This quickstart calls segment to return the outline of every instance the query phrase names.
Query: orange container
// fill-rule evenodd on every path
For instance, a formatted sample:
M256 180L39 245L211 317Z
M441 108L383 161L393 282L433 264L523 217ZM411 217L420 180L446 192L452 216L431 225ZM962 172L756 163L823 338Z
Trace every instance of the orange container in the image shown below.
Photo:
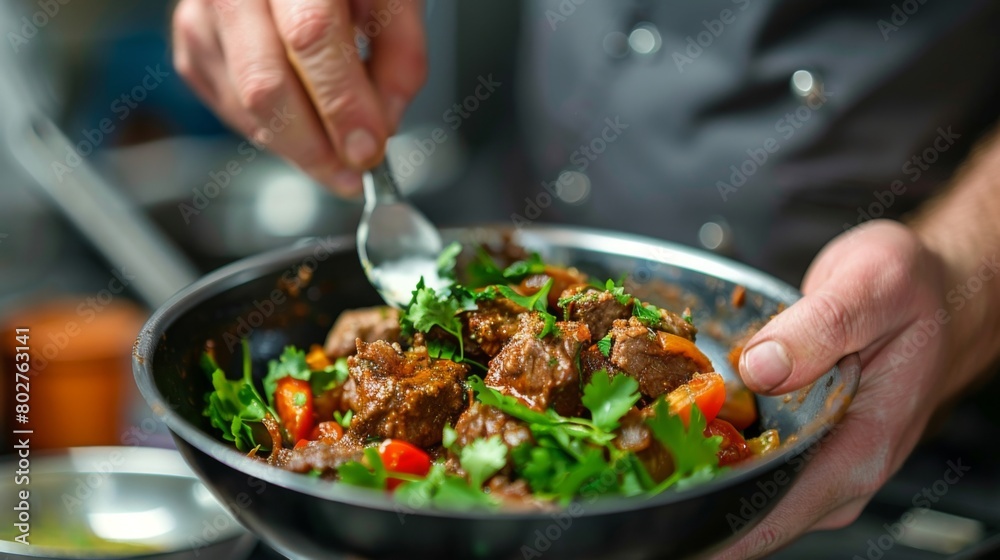
M31 428L31 447L37 449L97 445L120 445L128 410L136 395L130 372L130 357L133 342L146 316L144 311L130 303L117 300L104 305L92 298L81 300L61 300L24 308L9 315L0 329L0 359L3 363L4 423L14 429ZM29 383L29 423L25 426L15 421L15 348L21 344L16 339L18 327L29 329L30 364Z

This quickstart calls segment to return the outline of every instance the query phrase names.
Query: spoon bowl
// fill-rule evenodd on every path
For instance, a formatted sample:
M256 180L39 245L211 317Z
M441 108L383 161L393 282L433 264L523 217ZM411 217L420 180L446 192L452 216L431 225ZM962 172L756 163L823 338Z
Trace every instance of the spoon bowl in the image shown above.
M365 207L357 232L357 248L364 272L374 287L388 304L398 308L404 307L410 300L413 288L422 277L426 286L440 287L444 284L438 275L437 258L443 247L440 235L436 227L418 210L402 198L386 161L364 174L363 181L365 200Z

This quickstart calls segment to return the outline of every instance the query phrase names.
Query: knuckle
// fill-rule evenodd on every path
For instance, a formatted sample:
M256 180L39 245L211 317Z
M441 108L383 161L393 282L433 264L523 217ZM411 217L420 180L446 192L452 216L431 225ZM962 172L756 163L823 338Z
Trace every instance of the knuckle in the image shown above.
M172 56L172 64L179 75L189 82L196 75L192 57L188 55L186 50L174 49Z
M764 523L755 532L755 536L747 548L747 558L758 558L773 550L785 541L785 531L781 528L771 523Z
M360 93L352 89L348 89L340 91L325 93L320 93L318 97L317 110L322 118L335 122L342 120L347 115L355 113L359 113L364 106Z
M825 293L818 293L813 296L813 302L809 327L813 332L813 339L819 350L826 355L830 355L844 352L848 345L850 337L851 317L846 307L839 299Z
M422 48L409 54L406 63L412 81L404 85L405 93L411 95L415 95L422 87L425 83L427 79L429 71L429 65L426 53Z
M281 98L284 82L284 78L281 72L273 69L250 66L239 73L237 79L239 99L243 108L255 114L262 114L270 112L277 105Z
M183 1L176 8L172 17L172 21L174 41L189 45L195 43L197 38L196 33L198 26L202 24L200 16L200 9L193 2Z
M283 27L283 33L290 48L296 51L307 51L319 45L324 45L333 34L334 29L341 23L330 8L321 2L303 2L298 4L286 14Z

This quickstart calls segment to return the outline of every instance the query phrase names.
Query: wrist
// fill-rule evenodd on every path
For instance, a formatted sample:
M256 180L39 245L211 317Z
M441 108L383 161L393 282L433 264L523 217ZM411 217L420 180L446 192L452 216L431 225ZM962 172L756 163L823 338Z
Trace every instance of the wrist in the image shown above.
M975 240L956 234L946 220L923 220L913 227L925 248L929 274L937 276L938 282L932 281L931 286L939 286L938 303L935 319L942 323L941 396L945 401L970 385L1000 357L1000 346L996 342L1000 336L1000 254L995 245L978 243L981 239Z

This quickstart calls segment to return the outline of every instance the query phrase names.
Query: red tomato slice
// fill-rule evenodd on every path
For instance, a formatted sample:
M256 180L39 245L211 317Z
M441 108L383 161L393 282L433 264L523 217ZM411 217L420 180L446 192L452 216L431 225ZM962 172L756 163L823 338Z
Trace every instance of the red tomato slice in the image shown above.
M306 381L288 377L284 377L278 381L274 399L276 411L281 421L288 433L291 441L297 442L302 439L307 439L312 430L314 421L313 416L313 397L310 384Z
M692 404L696 404L708 423L715 418L725 402L726 394L725 384L721 375L715 372L695 374L687 383L670 392L666 398L672 413L679 416L687 427L689 423Z
M706 437L716 436L717 435L722 437L722 441L718 455L720 467L737 463L751 456L752 452L740 432L732 425L724 420L718 419L714 419L709 423L704 431Z
M386 439L378 446L378 453L387 471L420 476L426 476L431 467L431 459L425 451L405 441L392 439ZM387 486L390 491L395 489L403 480L389 477L387 481Z
M327 443L332 443L338 440L342 437L344 432L342 426L338 423L334 421L325 421L317 424L312 430L310 436L310 440L318 440Z

